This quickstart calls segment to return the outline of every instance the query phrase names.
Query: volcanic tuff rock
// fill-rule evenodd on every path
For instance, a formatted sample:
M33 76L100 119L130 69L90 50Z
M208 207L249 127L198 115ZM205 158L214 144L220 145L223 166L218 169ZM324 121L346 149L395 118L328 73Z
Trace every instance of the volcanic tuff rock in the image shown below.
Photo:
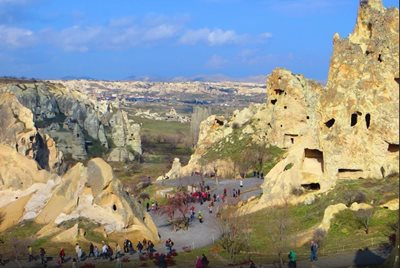
M140 129L140 125L132 123L128 120L127 112L119 110L111 116L109 123L111 127L111 138L116 148L113 148L108 158L108 162L109 161L119 162L132 160L135 158L134 153L140 154L142 153L141 146Z
M261 199L250 211L288 201L294 203L303 202L316 193L327 191L332 188L338 179L371 178L382 178L399 172L399 68L399 9L385 9L379 0L361 1L356 26L349 38L341 39L338 34L334 34L334 47L330 65L328 80L325 88L316 83L282 69L275 69L267 80L267 101L266 105L252 106L236 113L228 120L215 116L211 116L201 124L199 141L188 165L182 168L181 175L186 175L193 171L200 171L205 162L201 160L212 150L222 150L218 145L229 147L237 146L237 142L232 144L232 135L239 133L239 141L250 137L253 142L271 144L287 150L280 162L275 165L266 176ZM299 196L293 196L294 191L306 193Z
M116 232L133 235L140 240L144 237L158 242L157 230L150 216L142 209L140 205L125 192L119 180L115 179L111 167L104 160L97 158L90 160L85 168L82 163L78 163L62 177L50 173L44 170L39 170L36 162L18 153L11 147L7 145L0 145L0 194L0 213L5 213L6 220L0 227L0 231L18 223L19 221L32 219L41 224L46 224L44 229L53 234L59 233L63 230L59 225L67 221L84 219L101 224L107 233Z
M37 131L34 125L32 112L21 104L13 94L9 93L0 93L0 126L2 130L0 133L0 143L9 145L22 155L31 157L37 161L41 168L42 168L56 172L62 161L62 153L58 151L52 138L45 134Z
M111 104L104 104L91 99L86 95L72 89L67 88L60 84L54 84L47 82L39 82L13 83L0 83L0 92L10 92L16 95L19 101L26 107L32 111L33 116L33 120L38 128L43 128L45 133L52 138L58 140L57 144L65 156L70 155L73 159L80 160L86 159L88 155L88 147L93 146L100 146L105 151L115 143L119 151L129 150L136 153L141 154L141 147L139 134L140 130L140 126L136 124L131 124L120 110L113 108ZM132 157L115 157L115 151L111 157L115 161L120 161L132 159ZM109 140L114 143L109 145Z

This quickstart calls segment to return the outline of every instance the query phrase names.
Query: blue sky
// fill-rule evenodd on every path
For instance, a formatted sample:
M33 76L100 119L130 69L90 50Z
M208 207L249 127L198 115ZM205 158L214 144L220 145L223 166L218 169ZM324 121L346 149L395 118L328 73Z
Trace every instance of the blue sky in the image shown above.
M115 0L111 1L95 0L0 0L0 75L20 76L53 79L69 76L86 76L98 79L118 80L134 76L139 77L146 76L162 78L223 75L235 78L242 78L267 74L277 67L284 67L313 79L324 81L327 76L332 45L332 36L336 31L344 38L354 29L359 0L153 0ZM384 0L384 6L389 7L398 6L398 0Z

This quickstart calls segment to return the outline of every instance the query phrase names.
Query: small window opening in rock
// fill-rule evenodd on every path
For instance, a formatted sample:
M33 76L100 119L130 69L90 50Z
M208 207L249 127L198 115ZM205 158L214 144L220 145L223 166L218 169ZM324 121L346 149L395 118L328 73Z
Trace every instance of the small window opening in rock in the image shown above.
M400 83L400 78L398 77L393 79L398 83L399 85Z
M372 36L372 24L370 23L369 22L367 27L368 27L369 34L369 38L373 37Z
M310 117L308 116L305 117L308 119L310 119Z
M283 125L280 125L280 127L283 127Z
M292 144L294 144L294 138L292 138L290 139Z
M370 126L370 123L371 117L369 113L367 113L365 117L366 123L367 130Z
M351 116L351 125L352 127L356 125L357 123L357 115L358 117L357 113L353 113Z
M364 170L360 169L351 169L341 168L343 169L338 169L338 173L355 172L361 172Z
M215 121L218 125L223 126L224 124L224 122L218 119L215 119Z
M379 62L383 62L382 56L380 53L378 56L378 60Z
M334 125L335 121L335 119L333 118L331 119L326 122L325 121L325 125L329 128L330 128Z
M382 176L383 179L385 176L385 170L383 166L380 168L380 169Z
M308 184L301 184L302 187L307 190L320 190L320 184L318 183L310 183Z
M388 151L391 152L399 152L399 146L400 148L399 144L393 144L389 143L388 146Z
M132 138L134 135L135 134L131 134Z
M76 134L77 138L79 138L79 134Z
M113 204L112 208L115 212L117 209L117 208L115 204Z
M281 95L285 92L284 90L280 89L276 89L274 90L276 94Z
M287 109L287 106L284 106L284 109Z
M34 136L32 136L29 138L32 143L34 139Z
M276 104L277 100L278 99L274 99L270 101L272 102L271 103L274 105Z
M367 50L366 53L366 55L368 55L372 53L371 51Z

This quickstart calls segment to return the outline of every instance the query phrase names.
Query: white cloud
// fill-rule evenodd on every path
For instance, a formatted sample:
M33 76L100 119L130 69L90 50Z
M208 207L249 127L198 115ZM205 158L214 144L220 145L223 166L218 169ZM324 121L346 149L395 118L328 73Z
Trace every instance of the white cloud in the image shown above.
M25 47L30 45L35 41L35 37L34 34L31 30L21 28L5 26L6 25L0 25L0 46L5 46L9 48L14 48Z
M144 36L143 35L143 40L153 41L173 37L178 31L178 27L174 25L162 24L161 24L146 30Z
M244 39L244 36L238 35L235 31L231 30L225 31L221 29L217 29L211 30L207 28L203 28L201 29L193 30L189 30L184 33L179 40L181 44L189 44L191 45L203 42L211 46L227 44L228 43L237 43Z

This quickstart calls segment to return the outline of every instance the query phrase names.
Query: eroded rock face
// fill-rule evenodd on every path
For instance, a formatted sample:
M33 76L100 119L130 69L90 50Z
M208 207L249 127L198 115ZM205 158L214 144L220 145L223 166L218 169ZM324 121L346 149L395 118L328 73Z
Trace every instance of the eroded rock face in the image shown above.
M119 180L115 179L111 168L104 160L97 158L90 160L86 168L82 163L78 163L62 177L50 173L44 170L38 170L36 162L18 153L11 147L7 145L0 145L0 195L0 212L6 213L5 218L13 214L14 220L0 225L0 231L21 221L28 219L47 225L43 228L49 233L55 234L62 230L56 226L64 222L81 218L100 224L104 229L106 233L119 233L134 234L136 238L140 240L144 237L153 241L159 241L157 229L150 216L144 211L140 205L125 192Z
M399 84L395 80L399 75L399 9L384 9L380 1L368 1L359 8L357 23L354 32L347 39L334 39L334 48L330 66L328 81L326 88L326 93L322 95L318 110L322 116L320 124L320 138L321 148L327 160L324 164L326 175L341 178L379 178L399 171L398 153L399 147Z
M113 148L108 157L108 161L117 162L122 162L131 161L135 158L134 154L142 154L141 146L140 129L140 125L130 122L126 112L121 110L116 111L110 119L110 125L112 129L111 136L112 141L116 148Z
M0 92L10 92L16 95L20 103L32 111L33 121L38 128L43 129L44 133L57 140L57 143L64 156L77 160L87 159L90 146L99 146L103 147L103 151L107 151L113 144L109 144L109 140L116 144L118 153L114 152L109 158L113 161L125 161L132 160L134 153L141 154L140 125L129 122L126 114L116 109L112 112L112 104L107 104L103 102L99 102L82 93L59 84L55 84L47 82L23 83L12 83L0 84ZM112 119L114 123L110 122Z
M57 149L53 140L48 135L38 132L34 125L32 112L21 104L16 97L16 96L10 93L0 93L0 114L2 115L0 119L0 127L2 130L0 134L0 143L9 145L22 155L35 159L41 168L51 171L57 171L62 161L62 155Z
M266 176L263 186L263 195L257 205L257 209L286 202L295 203L303 202L310 194L329 191L339 179L380 178L399 172L399 68L399 9L385 9L379 0L361 1L355 30L347 39L341 39L338 34L334 34L334 49L330 66L328 81L325 89L316 83L282 69L275 69L267 79L267 104L250 107L236 113L228 120L219 120L213 115L203 122L198 144L188 166L182 168L182 173L201 168L201 158L225 139L224 146L237 146L230 137L235 132L230 125L234 125L239 138L251 137L252 141L276 145L287 150L281 161L276 164ZM303 191L307 193L300 196L295 196Z

